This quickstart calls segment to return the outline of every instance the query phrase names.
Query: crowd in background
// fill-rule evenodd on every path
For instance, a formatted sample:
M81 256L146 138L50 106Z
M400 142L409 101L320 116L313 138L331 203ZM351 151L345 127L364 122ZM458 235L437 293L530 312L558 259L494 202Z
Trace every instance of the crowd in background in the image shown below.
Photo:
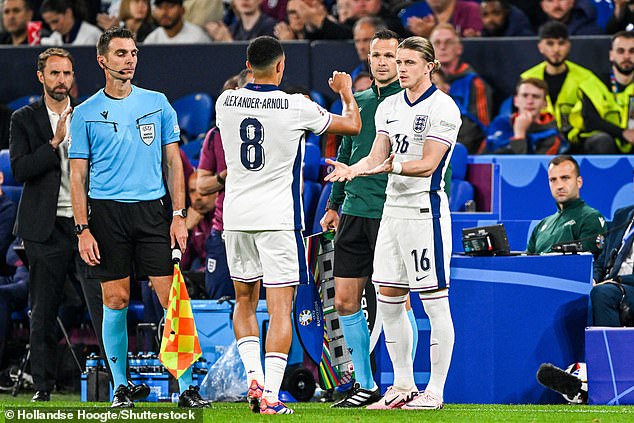
M418 35L430 38L442 67L433 82L456 101L464 121L457 139L473 154L547 154L572 153L595 154L629 154L634 143L634 119L631 115L634 61L634 1L615 0L607 15L591 0L430 0L426 2L366 0L124 0L0 0L2 4L2 26L0 30L0 44L56 46L69 45L95 45L102 31L119 25L130 29L141 44L186 44L250 40L261 35L270 35L282 40L353 40L360 64L352 71L356 91L367 89L372 82L367 63L370 39L377 30L388 28L403 36ZM224 159L214 146L219 144L219 133L210 130L203 145L204 168L195 170L183 154L189 209L187 224L190 234L189 248L183 263L193 287L198 286L201 295L215 298L232 293L231 284L219 286L209 273L228 280L222 241L222 184L206 185L205 195L199 190L201 178L223 178ZM515 94L501 110L494 104L492 89L473 67L461 59L463 51L462 39L470 37L508 37L536 35L543 62L519 75ZM599 76L567 59L571 46L571 35L614 35L609 53L595 60L610 61L611 73ZM2 294L0 321L7 322L10 310L25 308L27 276L21 270L12 277L9 271L0 284L0 292L9 292L5 285L14 287L15 300ZM0 254L9 254L15 210L8 205L1 215ZM0 110L0 148L8 148L10 111L2 106ZM148 320L160 320L160 312L152 317L152 297L147 282L142 282ZM339 142L335 137L322 142L324 155L333 156ZM0 325L0 366L2 362L3 341L8 329ZM15 256L10 263L23 270L23 263ZM226 88L236 88L237 79ZM5 203L0 190L0 205Z

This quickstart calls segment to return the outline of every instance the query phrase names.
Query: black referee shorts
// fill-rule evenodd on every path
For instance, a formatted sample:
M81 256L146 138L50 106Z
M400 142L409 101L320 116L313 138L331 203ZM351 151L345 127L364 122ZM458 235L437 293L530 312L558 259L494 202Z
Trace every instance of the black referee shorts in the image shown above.
M91 277L105 281L117 280L130 276L132 268L136 277L153 276L167 276L173 274L173 267L171 259L170 236L171 214L160 199L130 203L120 202L109 200L99 200L89 199L90 213L89 222L90 230L98 244L101 258L100 264L94 267L89 267L89 273Z
M334 253L334 267L333 272L335 277L354 278L371 276L373 272L373 260L376 242L380 223L380 219L367 218L342 214L334 241L335 242Z

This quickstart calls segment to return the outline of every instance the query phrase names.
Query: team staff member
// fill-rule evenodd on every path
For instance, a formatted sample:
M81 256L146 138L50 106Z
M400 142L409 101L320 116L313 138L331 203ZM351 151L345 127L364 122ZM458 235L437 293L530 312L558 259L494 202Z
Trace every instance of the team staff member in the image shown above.
M292 335L291 309L296 285L308 278L302 237L301 168L305 130L320 134L326 131L348 135L358 134L361 128L359 112L352 93L352 81L348 74L335 72L329 83L334 92L341 96L344 116L332 115L300 94L289 95L278 89L285 67L285 56L281 43L272 37L262 36L252 40L247 49L247 67L253 71L253 82L240 89L223 91L216 103L217 126L220 130L227 168L224 208L224 231L228 263L236 294L234 327L239 353L247 373L248 398L252 411L268 414L292 414L292 410L279 401L279 390L286 366ZM259 329L255 315L259 294L260 279L266 289L267 305L270 321L266 342L265 370L263 373L260 355Z
M420 37L409 37L398 46L396 59L399 81L405 92L389 97L378 107L375 118L376 136L370 155L352 166L328 160L336 168L325 179L332 181L351 180L358 176L389 173L384 209L376 244L373 280L379 287L378 306L383 319L386 344L394 369L394 385L389 388L381 400L369 406L368 409L439 409L443 407L443 394L454 343L454 330L448 301L449 265L451 254L451 219L447 196L444 190L444 175L452 153L461 123L460 112L452 98L436 88L431 81L431 74L439 69L440 63L434 58L434 48L428 40ZM411 354L412 334L407 319L405 304L410 290L418 292L431 326L430 346L431 374L426 390L420 394L415 384Z
M548 180L550 189L557 206L557 212L543 219L533 230L527 248L527 252L533 254L549 253L554 244L582 239L582 247L584 251L590 251L596 256L600 251L597 242L597 237L605 232L605 220L601 213L586 204L580 197L580 192L583 182L577 161L570 155L560 155L551 160L548 167Z
M59 48L50 48L39 54L37 62L37 76L43 87L43 96L36 103L21 108L12 115L10 131L10 156L12 171L16 180L24 185L13 234L23 238L30 268L29 294L31 309L30 341L31 349L31 368L35 391L33 401L48 401L55 382L55 362L57 338L56 316L62 300L63 288L68 277L81 284L97 337L101 340L101 294L98 282L85 279L85 267L80 258L73 229L73 214L70 191L70 172L68 161L67 119L72 109L69 93L74 81L74 61L69 52Z
M360 407L374 403L381 398L380 391L373 379L370 360L370 336L366 319L361 307L362 296L367 280L373 274L372 261L384 203L387 175L376 175L365 178L360 178L346 183L334 182L326 213L320 222L323 230L336 228L334 269L335 281L335 307L339 315L346 344L351 351L356 383L343 399L335 403L332 407ZM367 58L374 80L372 87L354 95L360 109L362 124L360 135L343 137L336 160L351 166L368 155L375 135L374 118L377 107L387 98L401 91L396 72L396 49L398 45L398 35L389 29L374 33ZM408 316L415 327L415 319L410 308ZM343 203L342 216L339 220L338 210Z
M129 299L131 270L133 263L136 275L148 275L163 307L167 307L172 276L171 247L185 249L187 237L183 170L178 145L180 132L175 112L163 94L139 88L131 84L137 63L137 49L133 34L128 30L115 27L103 33L97 45L97 61L104 71L106 86L75 109L70 128L72 143L70 148L72 201L81 258L91 267L90 274L101 280L104 307L103 332L105 350L112 369L115 391L112 407L133 407L125 377L128 343L126 318ZM192 407L210 406L191 385L191 369L179 379L180 392L179 406ZM162 177L162 153L166 155L167 175L174 212L170 217L162 199L166 193ZM87 199L85 185L88 174L90 182ZM90 204L90 222L88 210Z

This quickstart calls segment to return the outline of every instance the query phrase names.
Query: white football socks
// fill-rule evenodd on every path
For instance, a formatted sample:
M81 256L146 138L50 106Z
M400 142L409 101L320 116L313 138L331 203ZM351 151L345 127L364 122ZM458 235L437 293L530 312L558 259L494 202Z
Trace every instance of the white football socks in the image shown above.
M244 366L247 377L247 386L250 386L252 380L256 380L262 386L264 382L264 374L261 361L261 350L259 337L253 336L248 336L242 338L237 341L237 346L240 357Z
M279 393L287 363L288 355L280 352L270 352L265 354L265 382L263 396L269 403L276 402L279 400Z
M383 326L385 337L386 346L394 369L394 379L393 386L402 391L410 391L416 389L413 372L412 353L412 346L413 338L412 329L408 319L405 306L407 295L395 297L390 297L380 294L378 296L378 305L383 321Z
M442 400L444 391L444 387L448 372L451 360L455 337L453 324L450 310L447 291L442 291L429 294L421 293L419 295L425 311L429 318L431 328L430 343L430 351L431 373L429 382L427 386L426 391L430 392Z

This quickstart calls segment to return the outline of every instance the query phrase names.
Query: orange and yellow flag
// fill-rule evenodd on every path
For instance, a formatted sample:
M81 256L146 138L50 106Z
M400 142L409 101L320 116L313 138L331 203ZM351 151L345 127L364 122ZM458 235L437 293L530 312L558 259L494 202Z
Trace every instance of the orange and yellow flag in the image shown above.
M175 263L173 281L170 289L169 302L162 339L159 358L168 371L178 379L202 354L189 297L179 265Z

